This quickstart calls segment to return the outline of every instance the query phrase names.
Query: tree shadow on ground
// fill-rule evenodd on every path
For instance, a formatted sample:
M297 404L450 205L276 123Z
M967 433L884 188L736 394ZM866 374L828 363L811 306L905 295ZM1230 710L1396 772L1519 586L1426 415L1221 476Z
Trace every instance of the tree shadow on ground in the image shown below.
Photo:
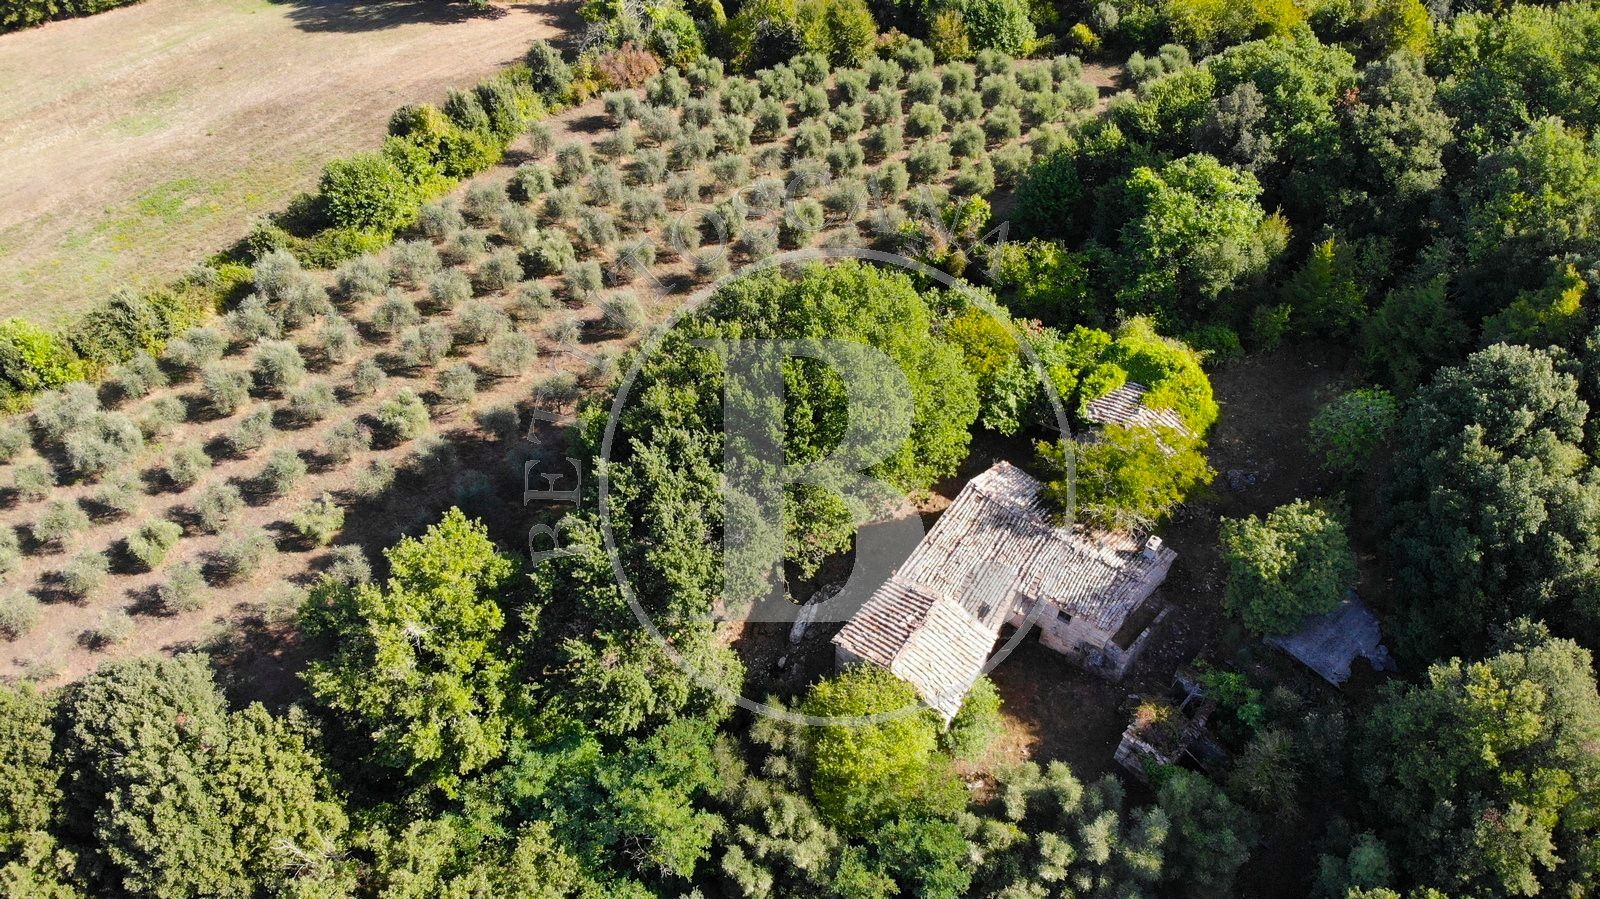
M468 2L448 2L444 0L271 0L277 4L291 7L289 18L299 30L312 32L356 33L378 31L418 24L452 25L478 19L497 19L505 17L513 7L539 10L551 25L575 34L582 24L576 13L576 4L565 0L548 2L477 6Z

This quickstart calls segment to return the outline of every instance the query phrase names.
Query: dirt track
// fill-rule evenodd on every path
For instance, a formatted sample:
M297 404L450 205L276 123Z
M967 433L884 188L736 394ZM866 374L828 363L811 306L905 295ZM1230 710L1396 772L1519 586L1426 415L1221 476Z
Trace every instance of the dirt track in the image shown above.
M449 86L467 86L521 55L533 38L556 38L576 25L572 4L559 0L510 5L481 15L437 0L362 2L340 0L149 0L134 6L0 37L0 237L0 315L57 321L124 285L160 283L245 233L253 216L279 208L294 194L313 186L324 161L339 154L377 146L391 110L405 102L440 98Z

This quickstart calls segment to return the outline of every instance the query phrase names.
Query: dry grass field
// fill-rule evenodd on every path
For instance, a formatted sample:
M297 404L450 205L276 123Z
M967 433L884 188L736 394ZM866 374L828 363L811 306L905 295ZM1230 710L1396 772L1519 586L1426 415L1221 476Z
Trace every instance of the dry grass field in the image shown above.
M376 147L392 109L407 102L441 98L448 86L468 86L521 55L533 39L558 37L574 24L573 4L559 0L510 5L482 14L432 0L282 0L149 0L143 4L0 36L0 252L0 314L57 323L122 286L161 283L245 234L253 217L280 208L293 195L314 185L322 165L333 156Z

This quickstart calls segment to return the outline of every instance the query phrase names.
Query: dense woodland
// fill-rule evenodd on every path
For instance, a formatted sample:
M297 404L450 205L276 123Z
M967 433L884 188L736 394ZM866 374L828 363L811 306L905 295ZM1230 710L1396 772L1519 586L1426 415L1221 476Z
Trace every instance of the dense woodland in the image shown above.
M1592 651L1600 641L1600 339L1589 297L1600 280L1600 4L1460 4L1398 0L1321 3L759 0L635 6L593 0L583 10L601 39L575 59L546 46L479 89L397 112L382 150L329 164L319 191L177 286L118 297L63 335L15 319L0 326L0 381L17 415L0 433L18 491L41 503L57 482L99 484L182 422L181 402L156 413L169 381L190 387L248 457L274 439L268 397L321 421L340 404L367 403L345 437L348 455L419 439L435 411L583 336L557 306L603 308L591 326L614 336L640 331L655 308L622 288L650 269L697 287L784 248L872 244L945 270L961 287L855 261L769 269L724 285L640 363L607 465L615 542L633 588L672 648L642 638L590 510L558 521L569 552L536 565L471 512L483 485L372 560L347 552L305 592L295 623L312 650L302 702L281 709L231 702L202 654L117 660L72 685L0 687L0 884L20 896L586 897L1109 897L1245 895L1272 830L1292 821L1316 846L1292 893L1328 899L1594 895L1600 888L1600 703ZM1213 479L1205 439L1221 414L1209 375L1245 356L1316 342L1349 356L1360 382L1323 405L1306 435L1339 489L1220 526L1227 590L1213 599L1251 635L1281 634L1338 603L1355 581L1357 536L1391 583L1379 608L1402 671L1355 698L1301 696L1216 662L1199 666L1232 767L1214 778L1177 767L1086 782L1060 761L1000 765L964 781L1000 732L1001 696L981 680L949 728L930 713L858 727L806 727L734 710L712 688L741 689L750 674L711 620L719 598L757 596L771 572L725 582L722 491L724 371L706 341L734 336L850 338L880 350L909 373L912 436L873 473L911 494L957 472L978 438L1019 442L1063 509L1099 526L1157 530ZM885 511L805 482L785 489L781 559L792 583L805 583L850 549L855 526ZM789 363L772 425L794 460L824 457L846 428L844 389L824 364ZM872 715L916 702L911 686L863 666L766 700L813 716ZM1132 380L1184 428L1107 428L1095 441L1060 441L1048 426L1052 391L1081 426L1083 405ZM514 435L527 408L560 395L577 405L569 452L593 463L623 359L599 358L591 371L498 416ZM154 570L191 527L224 534L243 500L215 485L196 492L193 523L153 519L127 538L124 552ZM56 503L23 530L0 528L0 569L91 526L76 504ZM552 145L542 117L603 93L607 134L594 146ZM449 194L519 141L532 147L506 189ZM1124 61L1128 88L1098 110L1081 58ZM344 514L331 496L297 513L307 542L336 541ZM261 538L166 583L230 582ZM0 606L0 625L17 637L41 609L15 593ZM387 371L438 373L428 397L382 387ZM266 457L264 487L306 476L293 452ZM92 593L108 574L80 555L61 575ZM171 451L159 477L177 480L212 463ZM986 238L1002 201L1016 226L1005 243ZM88 379L142 411L105 409Z

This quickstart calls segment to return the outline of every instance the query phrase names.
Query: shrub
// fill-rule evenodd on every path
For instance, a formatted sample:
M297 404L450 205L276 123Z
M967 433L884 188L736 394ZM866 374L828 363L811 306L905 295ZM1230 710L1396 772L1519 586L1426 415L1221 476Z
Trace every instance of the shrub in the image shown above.
M733 189L743 185L749 180L751 172L748 158L742 155L727 153L718 156L712 160L709 167L712 179L723 190Z
M173 449L164 466L164 472L167 480L174 487L180 490L186 490L196 484L211 468L212 460L201 446L193 444L181 444Z
M569 296L576 302L587 303L603 286L603 277L598 263L593 261L586 261L571 264L564 273L563 280Z
M731 270L726 247L717 245L700 248L692 256L692 265L694 276L700 283L710 283L727 276Z
M36 627L42 616L38 600L30 594L21 592L13 592L0 597L0 633L10 640L20 639Z
M787 111L782 103L775 99L768 98L759 102L753 110L752 119L753 123L752 136L753 140L765 142L773 140L787 132L789 124Z
M20 542L16 529L9 525L0 525L0 576L6 575L15 570L21 559Z
M700 195L700 181L698 176L690 171L674 175L668 179L663 191L663 196L667 202L675 208L681 208L687 204L698 200Z
M561 272L576 260L576 254L567 236L560 232L544 234L536 241L528 247L526 258L528 273L538 275L547 275Z
M62 442L63 453L69 469L78 477L94 478L125 464L144 444L143 433L128 415L118 412L101 412L90 416L67 433Z
M619 233L612 215L603 210L586 207L580 210L576 233L581 246L592 253L605 251L619 239Z
M835 216L845 220L854 220L864 213L870 201L868 190L864 183L855 179L847 179L837 183L823 201L825 208Z
M555 174L557 183L562 186L569 186L577 184L590 173L592 166L589 150L581 144L567 144L557 149L555 157Z
M693 168L704 162L715 149L714 136L706 130L690 130L682 133L673 141L668 150L669 168L680 173Z
M369 498L374 497L386 490L392 485L395 477L395 469L392 463L384 459L375 459L357 477L353 488L357 495Z
M130 514L138 508L142 495L137 476L130 472L122 472L108 478L95 492L91 498L93 504L101 509L100 517L121 517Z
M379 432L391 445L414 439L427 429L429 418L426 406L416 394L408 389L402 389L379 406L375 413L375 417Z
M825 224L825 218L823 208L815 199L802 198L793 201L785 208L779 227L780 236L784 245L792 250L808 245Z
M384 300L374 311L371 318L371 326L377 333L387 336L392 336L406 327L417 324L421 320L421 316L412 300L407 296L396 291L390 291Z
M32 526L31 531L35 540L44 545L51 546L63 546L77 534L89 528L90 524L89 517L75 501L59 499L51 502Z
M313 344L324 366L343 363L352 358L361 341L353 325L347 320L341 317L330 317L324 323L315 336Z
M372 578L371 565L361 547L354 545L334 547L330 554L330 562L323 577L334 582L349 585L368 584Z
M827 151L826 158L831 173L837 177L847 176L854 173L861 168L865 160L865 153L860 143L855 140L835 144Z
M508 185L512 197L524 202L530 202L554 190L556 186L555 177L547 166L536 163L525 163L517 168Z
M901 95L895 90L878 90L869 96L864 103L862 109L865 123L875 125L881 125L899 121L903 113Z
M309 502L291 518L291 522L296 532L301 538L319 546L329 544L343 526L345 518L345 512L327 492Z
M541 122L533 122L526 129L527 142L529 155L536 159L544 158L550 154L553 146L553 132L549 125Z
M1342 394L1319 409L1309 424L1309 436L1313 450L1322 456L1324 466L1330 471L1346 477L1358 475L1366 466L1375 451L1390 439L1398 423L1398 405L1392 394L1380 388L1354 390Z
M464 195L461 206L462 217L469 223L479 227L493 227L509 207L509 201L503 189L495 184L479 183L469 187Z
M1017 138L1021 134L1022 123L1020 114L1015 107L1006 105L992 108L984 125L985 132L992 141L1000 142Z
M18 464L13 469L13 484L20 497L27 501L38 501L48 496L56 485L56 478L50 466L41 460L35 460Z
M91 550L76 555L59 574L62 591L72 598L80 601L90 596L101 587L109 570L109 565L105 554Z
M1012 187L1018 184L1027 172L1033 160L1032 148L1025 144L1010 144L991 153L990 160L994 168L997 182L1002 185Z
M960 159L970 159L985 149L986 143L984 132L977 124L966 122L955 127L952 131L949 144L953 157Z
M154 358L147 353L141 351L111 370L107 376L106 383L118 398L124 400L136 399L147 396L153 389L167 385L167 378Z
M72 383L58 390L40 395L35 400L32 417L35 426L47 443L59 444L71 430L99 411L100 407L95 390L85 383Z
M420 326L409 328L402 332L396 351L400 364L411 369L429 368L441 362L452 349L454 338L449 328L443 322L429 322Z
M631 183L644 186L660 184L668 177L668 161L665 153L658 149L646 149L638 154L629 169Z
M272 431L273 413L271 407L259 406L235 424L224 436L224 441L235 456L243 457L255 451L265 444Z
M415 212L416 197L412 186L394 162L381 154L363 153L330 162L324 170L319 187L319 196L328 217L335 227L385 232L391 232L408 224Z
M471 402L477 391L477 374L469 364L462 362L447 367L440 372L438 384L438 395L443 402L453 405L463 405Z
M196 500L193 507L194 514L202 529L213 534L220 533L236 519L243 506L243 499L236 485L225 483L218 483L207 487Z
M562 58L560 53L545 41L536 39L530 47L524 59L529 71L529 85L541 95L556 103L565 101L570 91L573 79L572 69Z
M906 160L907 172L916 183L925 184L937 181L948 171L952 162L948 145L929 141L921 141L911 149Z
M158 397L150 402L141 413L138 422L138 427L147 440L164 437L170 434L176 426L186 419L188 410L181 398L171 395Z
M516 377L528 369L537 359L537 348L531 336L507 329L489 339L484 358L484 366L487 372L498 377Z
M313 380L301 385L289 398L286 409L291 420L304 425L324 420L337 403L333 390L325 381Z
M8 463L15 459L30 443L28 432L18 419L0 421L0 464Z
M157 595L163 606L172 614L196 611L204 606L205 595L204 591L205 585L204 578L200 567L192 562L177 563L169 569L166 578L157 588Z
M795 101L795 107L797 114L804 118L814 119L825 115L829 108L829 99L826 90L820 86L812 85L802 89Z
M639 300L631 294L623 293L610 296L602 304L603 320L608 328L622 334L631 334L643 328L647 321L645 311Z
M93 649L102 649L124 643L132 637L136 629L136 624L125 609L113 609L103 612L97 624L83 633L83 641Z
M358 422L350 421L341 421L328 436L328 440L323 447L323 453L339 465L350 461L350 456L368 450L373 444L373 434Z
M225 583L234 583L248 579L260 568L273 548L270 538L263 530L255 529L247 532L233 534L221 542L213 557L218 576Z
M644 139L659 146L665 145L676 139L682 130L674 110L657 106L651 106L641 111L638 121ZM660 157L665 163L665 153Z
M372 256L362 256L342 264L335 274L335 288L346 303L361 303L380 296L389 285L390 273L380 260Z
M797 158L822 158L832 143L832 137L826 126L819 122L806 122L796 129L792 143L793 151Z
M287 447L275 449L271 452L261 472L254 481L257 490L268 495L277 496L286 493L299 483L307 474L308 466L296 451Z
M609 165L595 167L587 185L587 202L593 206L602 207L612 206L620 202L623 187L622 178L615 168Z
M739 245L748 258L753 261L762 260L779 252L779 243L777 229L769 225L754 224L746 228L739 241Z
M1342 520L1330 510L1302 500L1275 509L1263 520L1253 516L1237 520L1223 519L1219 535L1228 572L1224 604L1257 634L1288 634L1299 628L1305 617L1335 609L1356 581L1356 568Z
M440 248L441 258L449 264L457 266L470 265L488 250L488 236L486 232L470 228L466 228L452 234Z
M875 157L880 159L901 152L904 148L903 129L899 123L891 121L876 128L868 135L865 144Z
M504 291L519 282L523 276L518 252L508 247L494 250L479 268L477 275L478 285L485 291Z
M225 315L223 321L233 342L242 343L251 343L261 339L276 338L282 335L282 327L279 319L267 310L265 303L259 295L253 294L244 299L237 307Z
M523 285L508 307L507 312L513 320L520 322L534 322L541 318L545 312L557 305L550 289L541 282L534 281Z
M542 206L542 217L547 223L554 224L568 221L576 217L578 211L582 204L578 190L573 187L560 187L545 194Z
M654 243L646 237L624 243L619 247L616 255L607 268L607 280L613 284L629 283L637 277L649 273L656 260L656 248Z
M465 227L465 220L461 213L449 200L443 203L434 203L426 204L419 209L417 227L428 238L435 241L443 240Z
M523 207L513 207L500 219L499 232L511 245L519 247L524 245L538 234L538 217L533 211Z
M292 342L283 340L267 340L257 345L252 355L251 372L256 389L281 394L299 383L306 373L305 364L297 347Z
M989 162L986 154L980 154L980 156L962 168L953 184L953 194L965 197L983 197L995 191L996 181L994 169Z
M914 136L923 137L930 137L942 133L947 123L945 116L936 105L929 103L917 103L911 108L906 120L907 132Z
M904 194L909 186L909 175L904 164L895 159L882 164L874 175L871 183L876 196L885 200L891 200Z
M579 398L579 391L576 379L570 372L558 372L543 380L535 389L535 397L541 408L562 408Z
M145 523L125 540L126 550L129 556L137 562L147 571L152 571L159 567L182 536L182 528L174 522L164 519L155 519Z
M359 361L352 372L349 388L353 396L370 396L380 389L387 379L387 375L374 359L366 358Z

